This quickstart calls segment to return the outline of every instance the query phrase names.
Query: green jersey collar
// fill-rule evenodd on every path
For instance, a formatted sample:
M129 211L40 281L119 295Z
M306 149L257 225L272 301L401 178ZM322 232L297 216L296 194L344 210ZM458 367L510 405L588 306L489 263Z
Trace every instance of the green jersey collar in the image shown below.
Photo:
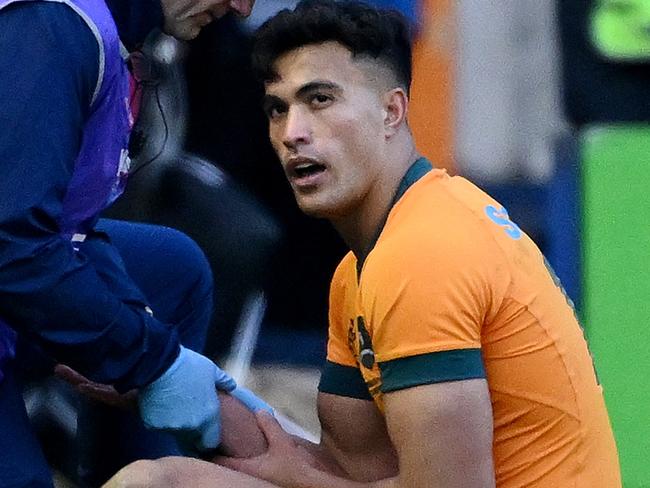
M432 164L424 157L420 157L411 165L402 179L394 196L389 211L393 207L410 187L426 174L433 169Z

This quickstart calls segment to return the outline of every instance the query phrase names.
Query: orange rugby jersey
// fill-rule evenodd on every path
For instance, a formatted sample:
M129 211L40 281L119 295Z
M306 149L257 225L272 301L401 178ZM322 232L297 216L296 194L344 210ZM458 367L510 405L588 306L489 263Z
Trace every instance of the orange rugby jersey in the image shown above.
M330 289L330 319L327 362L318 388L323 392L374 400L382 410L382 394L423 384L486 377L489 386L494 418L494 460L498 488L617 488L621 486L617 453L601 390L586 343L571 304L540 251L527 235L510 219L504 207L462 177L450 177L442 170L433 169L423 157L414 164L405 176L380 235L363 263L359 264L352 252L345 256L335 272Z

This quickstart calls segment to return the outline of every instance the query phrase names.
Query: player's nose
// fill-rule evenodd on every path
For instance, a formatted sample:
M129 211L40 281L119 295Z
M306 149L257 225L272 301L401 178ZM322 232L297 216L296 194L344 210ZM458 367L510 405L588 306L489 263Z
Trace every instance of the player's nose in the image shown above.
M311 127L309 123L309 117L298 107L294 106L289 108L285 118L282 136L282 143L289 149L294 149L301 145L308 144L311 142L312 134Z

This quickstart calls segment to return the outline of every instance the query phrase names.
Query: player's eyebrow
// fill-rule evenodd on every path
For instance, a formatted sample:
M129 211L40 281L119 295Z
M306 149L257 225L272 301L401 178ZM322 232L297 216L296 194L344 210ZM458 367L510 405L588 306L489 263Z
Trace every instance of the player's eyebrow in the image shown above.
M321 80L314 80L303 85L297 90L296 95L297 98L303 98L308 95L315 91L319 91L323 90L332 91L338 93L342 92L342 87L339 85L333 82Z
M296 98L303 99L314 92L325 90L332 92L339 93L343 91L341 86L332 82L320 80L315 80L302 85L296 92ZM262 99L262 106L265 112L276 106L286 106L287 102L283 99L275 95L265 94Z

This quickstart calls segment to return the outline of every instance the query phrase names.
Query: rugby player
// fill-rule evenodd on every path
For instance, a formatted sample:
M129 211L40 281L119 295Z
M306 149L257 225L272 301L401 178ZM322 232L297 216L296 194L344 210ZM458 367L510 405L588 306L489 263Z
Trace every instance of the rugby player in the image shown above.
M249 459L221 458L222 465L245 474L240 480L220 466L175 459L149 464L131 475L171 473L191 486L259 486L248 475L281 487L340 488L354 487L517 488L617 488L621 486L617 452L601 390L583 333L569 299L537 246L508 215L503 206L462 177L452 177L419 154L407 122L411 73L411 50L408 30L398 16L356 2L304 1L292 11L285 10L264 24L257 33L253 63L265 85L264 108L268 116L270 137L301 209L307 214L330 221L351 249L334 273L330 294L328 354L319 387L318 408L322 429L321 445L308 447L285 434L268 414L258 414L258 422L270 444L266 453ZM340 471L316 466L319 456L331 456Z

